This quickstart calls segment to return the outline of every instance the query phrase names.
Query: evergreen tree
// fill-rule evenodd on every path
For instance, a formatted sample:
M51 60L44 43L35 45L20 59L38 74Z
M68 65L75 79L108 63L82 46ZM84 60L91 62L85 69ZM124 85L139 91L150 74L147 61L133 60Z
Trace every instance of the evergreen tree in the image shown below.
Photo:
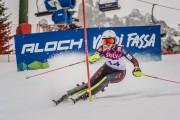
M12 36L10 36L11 27L10 26L11 22L9 21L8 21L11 14L6 14L5 12L8 8L5 7L5 2L4 2L1 0L0 1L0 54L8 54L12 52L12 50L10 50L10 46L13 44L9 44L9 42L12 38Z

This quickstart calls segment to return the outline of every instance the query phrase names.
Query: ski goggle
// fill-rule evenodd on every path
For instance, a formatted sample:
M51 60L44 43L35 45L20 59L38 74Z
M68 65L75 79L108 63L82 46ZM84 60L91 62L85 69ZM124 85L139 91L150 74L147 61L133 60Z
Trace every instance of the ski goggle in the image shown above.
M116 43L115 42L114 38L103 38L103 44L108 44L106 43L112 44Z

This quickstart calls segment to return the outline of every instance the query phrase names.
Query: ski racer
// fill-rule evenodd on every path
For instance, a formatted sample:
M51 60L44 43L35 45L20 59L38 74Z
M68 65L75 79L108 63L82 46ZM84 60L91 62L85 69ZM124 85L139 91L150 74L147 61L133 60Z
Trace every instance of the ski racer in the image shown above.
M121 82L124 78L126 74L126 67L124 59L124 57L128 59L134 66L133 74L135 77L139 77L143 76L143 74L140 69L138 61L127 51L124 47L117 44L115 44L116 34L114 31L110 30L106 30L102 35L103 45L99 47L95 53L89 57L89 62L92 63L93 63L100 59L100 55L104 56L105 60L105 61L104 65L101 66L90 79L91 85L91 91L92 95L94 95L100 91L101 91L110 83L116 83ZM77 94L80 96L76 99L72 99L74 103L79 100L81 99L84 100L88 98L89 97L88 88L88 83L87 83L76 87L66 92L68 93L64 95L58 100L53 100L57 106L60 102L61 102L68 99L69 96L73 96L73 95Z

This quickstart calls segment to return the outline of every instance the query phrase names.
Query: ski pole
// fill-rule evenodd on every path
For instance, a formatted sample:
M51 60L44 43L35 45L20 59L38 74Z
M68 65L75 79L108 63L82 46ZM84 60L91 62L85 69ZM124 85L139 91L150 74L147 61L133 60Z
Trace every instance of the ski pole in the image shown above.
M157 77L144 74L144 76L157 79L160 80L170 82L178 84L180 84L180 82L175 81L171 80L169 80L162 78Z
M65 66L58 68L48 71L34 75L26 77L26 79L27 79L38 76L48 73L58 70L68 67L78 64L85 62L85 60L78 62Z

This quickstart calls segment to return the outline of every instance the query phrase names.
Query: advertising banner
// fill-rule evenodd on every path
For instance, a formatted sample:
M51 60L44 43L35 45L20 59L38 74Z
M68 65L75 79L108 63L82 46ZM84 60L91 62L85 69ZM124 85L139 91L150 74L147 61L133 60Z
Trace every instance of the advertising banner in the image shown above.
M85 54L84 35L83 29L79 29L75 30L70 30L51 32L31 34L20 35L16 35L15 38L16 55L18 71L22 71L27 69L30 70L40 69L47 68L48 66L47 60L55 55L63 53L79 53ZM89 53L91 54L96 51L97 48L101 45L102 45L102 37L101 39L102 33L106 30L113 30L116 34L116 43L123 46L140 61L160 61L161 59L161 47L160 30L160 26L139 26L135 27L116 27L94 28L88 28L87 30L88 42Z

